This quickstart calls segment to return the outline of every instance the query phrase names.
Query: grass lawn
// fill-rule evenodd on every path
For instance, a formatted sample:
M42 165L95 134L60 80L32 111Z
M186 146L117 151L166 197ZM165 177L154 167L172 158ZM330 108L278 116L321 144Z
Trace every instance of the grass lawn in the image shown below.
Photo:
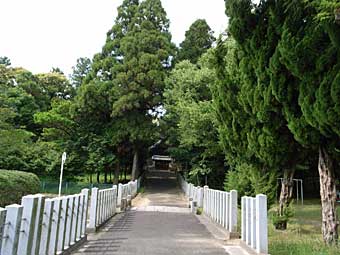
M281 231L275 230L271 219L271 215L275 210L275 208L270 211L268 220L269 230L269 253L272 255L340 255L340 247L328 247L322 242L321 227L321 205L319 200L306 200L303 206L299 204L294 204L294 216L289 223L287 231ZM340 206L337 210L340 216Z

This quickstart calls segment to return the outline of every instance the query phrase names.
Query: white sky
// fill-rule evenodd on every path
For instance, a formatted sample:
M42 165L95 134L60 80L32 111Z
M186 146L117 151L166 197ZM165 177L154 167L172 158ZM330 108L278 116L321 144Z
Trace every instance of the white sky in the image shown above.
M82 57L92 58L94 54L100 51L105 42L107 32L111 27L117 14L116 8L121 4L123 0L0 0L0 56L6 56L10 58L13 66L21 66L34 73L49 72L53 66L61 68L66 74L70 74L77 58ZM161 0L171 22L170 29L175 43L179 44L184 38L185 32L194 21L199 18L204 18L218 36L227 26L227 18L224 13L224 0Z

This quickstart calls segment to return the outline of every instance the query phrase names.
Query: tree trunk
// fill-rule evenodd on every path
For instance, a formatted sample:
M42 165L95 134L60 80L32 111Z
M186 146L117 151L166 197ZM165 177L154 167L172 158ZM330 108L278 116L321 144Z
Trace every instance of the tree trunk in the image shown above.
M320 180L320 191L322 210L322 233L325 244L336 244L338 240L338 233L337 231L338 225L336 209L336 188L334 168L333 162L331 158L328 154L325 148L321 147L319 149L319 159L318 168Z
M133 163L131 176L131 180L134 181L138 176L138 171L139 159L139 155L138 150L136 147L134 150Z
M119 182L120 165L120 164L119 160L117 160L115 169L114 174L114 184L116 184L116 186Z
M107 169L105 169L104 176L104 183L107 184Z
M279 202L278 215L280 217L284 217L286 209L288 208L291 202L293 193L293 181L295 170L295 168L291 169L285 169L284 172L283 178L281 184L281 189ZM287 219L283 219L283 220L276 223L275 228L283 230L287 229Z
M98 170L97 175L97 182L99 185L100 181L100 172Z
M91 172L90 174L90 183L92 184L93 183L92 174Z

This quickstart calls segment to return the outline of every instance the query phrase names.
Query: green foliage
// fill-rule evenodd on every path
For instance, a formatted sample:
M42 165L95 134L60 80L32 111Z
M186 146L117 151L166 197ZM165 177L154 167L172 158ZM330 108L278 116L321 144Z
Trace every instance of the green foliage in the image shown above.
M213 43L215 39L213 35L213 32L207 23L205 19L198 19L191 25L188 31L186 31L184 41L180 44L180 48L177 57L178 61L188 60L195 65L198 61L198 60L207 50L211 48Z
M10 204L15 203L21 203L21 197L30 194L34 194L40 191L40 182L38 177L34 174L25 172L10 170L0 170L0 208Z
M226 178L224 188L228 191L234 189L238 191L239 197L246 196L255 196L258 194L266 194L269 208L274 203L276 199L277 179L277 175L274 171L268 172L261 171L254 166L249 164L243 163L244 164L237 165L234 169L230 169L226 174Z
M87 75L91 72L91 68L92 63L91 59L84 57L85 58L82 57L77 59L77 63L76 65L72 67L73 72L72 73L70 76L71 81L72 85L76 88L79 88L85 79Z
M120 164L131 166L132 154L136 155L134 165L139 169L138 155L143 153L158 137L158 113L161 103L164 86L164 81L171 64L171 60L174 50L169 31L169 22L159 0L148 0L141 3L137 0L125 0L118 9L118 14L113 26L107 34L107 39L102 51L93 58L93 62L87 59L79 59L71 77L74 87L78 87L76 97L71 94L67 97L61 95L58 100L53 101L51 110L35 115L36 123L44 126L44 138L53 141L70 153L69 161L67 167L73 169L73 175L78 171L111 173L114 167L120 170Z
M280 226L282 224L287 224L291 219L294 215L294 210L292 202L292 200L288 206L284 207L283 213L284 214L280 215L277 213L273 213L271 219L272 217L272 222L274 226ZM279 227L277 228L280 229Z
M215 81L215 76L210 63L213 51L209 51L203 55L197 64L192 64L187 60L177 63L175 67L166 81L166 88L164 93L166 114L162 123L165 127L168 138L167 142L169 147L169 152L176 160L184 165L189 164L190 172L189 174L190 180L197 184L205 184L205 179L208 175L214 175L218 176L222 173L217 169L223 169L223 156L218 141L218 134L215 125L214 110L211 96L210 87ZM213 184L208 181L209 186ZM221 186L221 182L217 186Z

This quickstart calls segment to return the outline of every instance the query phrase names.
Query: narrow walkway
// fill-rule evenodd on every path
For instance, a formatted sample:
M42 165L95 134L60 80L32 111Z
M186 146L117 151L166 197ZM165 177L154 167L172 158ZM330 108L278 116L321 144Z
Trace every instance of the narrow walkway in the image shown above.
M109 221L98 233L89 235L88 240L75 254L102 255L100 254L139 255L209 255L217 255L228 254L221 240L216 239L201 222L196 216L190 213L185 199L177 185L176 179L174 174L167 171L155 171L150 173L147 177L145 185L145 192L141 194L134 200L132 210L118 215ZM246 253L234 253L242 255Z

